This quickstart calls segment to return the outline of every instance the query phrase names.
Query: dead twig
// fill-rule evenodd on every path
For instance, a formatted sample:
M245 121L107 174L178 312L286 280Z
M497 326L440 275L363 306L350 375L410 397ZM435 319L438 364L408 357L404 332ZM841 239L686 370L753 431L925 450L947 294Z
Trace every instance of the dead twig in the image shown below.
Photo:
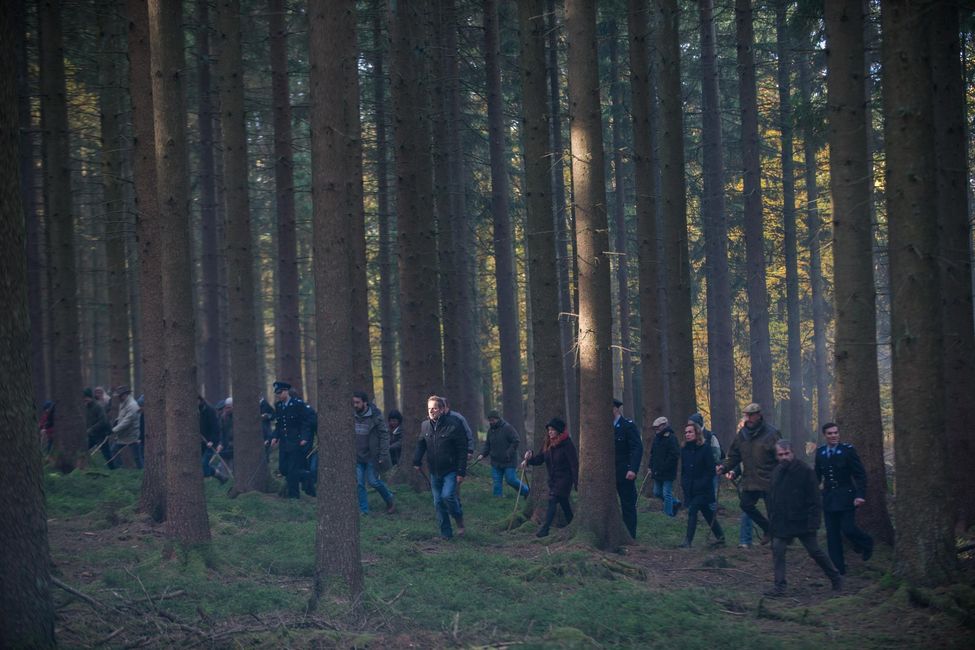
M51 578L52 584L73 595L79 598L87 603L97 610L103 610L112 609L95 599L52 576Z
M125 629L124 627L120 627L112 632L107 636L95 642L95 646L103 645L109 642L124 631Z

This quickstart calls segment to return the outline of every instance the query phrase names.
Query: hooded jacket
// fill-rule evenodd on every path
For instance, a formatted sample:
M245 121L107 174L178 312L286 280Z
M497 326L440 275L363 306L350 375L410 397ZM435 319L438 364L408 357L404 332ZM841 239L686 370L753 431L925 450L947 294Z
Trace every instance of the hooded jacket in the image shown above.
M771 475L777 464L775 448L776 442L782 438L777 429L762 419L754 430L745 426L739 430L723 463L723 468L725 472L736 468L739 464L743 464L740 489L748 491L768 491Z

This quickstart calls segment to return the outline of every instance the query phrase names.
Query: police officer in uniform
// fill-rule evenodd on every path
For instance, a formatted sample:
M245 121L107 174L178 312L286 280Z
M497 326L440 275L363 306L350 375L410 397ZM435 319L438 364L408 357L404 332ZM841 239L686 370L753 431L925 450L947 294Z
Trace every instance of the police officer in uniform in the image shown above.
M868 560L873 552L873 540L869 535L858 528L855 523L855 510L865 503L866 472L855 448L847 443L841 443L838 426L831 422L823 425L822 430L828 444L818 447L815 458L815 469L817 478L822 484L822 497L829 557L842 575L846 573L842 539L844 535L851 541L855 550L861 554L864 561Z
M306 404L299 398L290 394L291 385L286 382L276 381L273 385L275 401L275 418L276 426L271 439L271 447L280 445L280 455L279 468L286 478L288 498L300 498L299 486L305 467L305 460L312 444L312 424Z
M632 421L622 416L621 409L623 402L615 398L613 402L616 486L620 502L623 522L632 538L636 539L637 519L636 503L637 495L635 481L643 455L643 444L636 426Z

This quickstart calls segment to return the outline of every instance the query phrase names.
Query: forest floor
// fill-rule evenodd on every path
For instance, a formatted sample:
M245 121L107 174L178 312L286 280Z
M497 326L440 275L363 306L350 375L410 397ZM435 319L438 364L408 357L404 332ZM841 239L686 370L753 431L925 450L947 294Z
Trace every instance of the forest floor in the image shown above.
M638 542L619 553L600 553L573 542L563 530L537 540L533 522L505 532L514 504L514 491L506 486L504 499L490 496L490 468L476 467L462 489L468 534L446 543L438 539L430 496L396 486L398 513L387 516L377 493L369 490L373 513L363 517L360 536L367 591L358 608L339 598L324 598L314 612L306 612L314 573L315 500L286 501L274 494L247 494L229 500L226 489L211 479L205 484L213 543L208 549L175 549L159 527L135 511L142 472L91 469L64 476L48 473L46 483L53 576L64 586L54 589L58 639L62 647L347 648L430 648L453 647L592 648L611 647L704 648L723 646L758 648L975 648L975 558L964 558L957 585L934 591L910 589L891 576L892 550L881 546L868 564L850 552L846 589L838 594L797 543L789 550L789 597L773 600L762 597L772 585L771 551L766 547L736 549L738 512L732 494L722 494L728 549L707 550L707 526L701 521L693 550L675 549L683 537L686 515L671 520L660 513L659 502L641 499Z

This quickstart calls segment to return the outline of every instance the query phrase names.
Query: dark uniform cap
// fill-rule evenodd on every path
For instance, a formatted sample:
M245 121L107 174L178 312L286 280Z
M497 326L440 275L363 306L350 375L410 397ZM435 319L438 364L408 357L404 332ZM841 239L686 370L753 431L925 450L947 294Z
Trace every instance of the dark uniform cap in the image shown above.
M622 406L623 404L623 402L622 401L618 399L614 399L613 402L613 406L618 408Z
M277 392L290 390L293 387L289 383L281 381L275 381L273 384L273 392L277 393Z

